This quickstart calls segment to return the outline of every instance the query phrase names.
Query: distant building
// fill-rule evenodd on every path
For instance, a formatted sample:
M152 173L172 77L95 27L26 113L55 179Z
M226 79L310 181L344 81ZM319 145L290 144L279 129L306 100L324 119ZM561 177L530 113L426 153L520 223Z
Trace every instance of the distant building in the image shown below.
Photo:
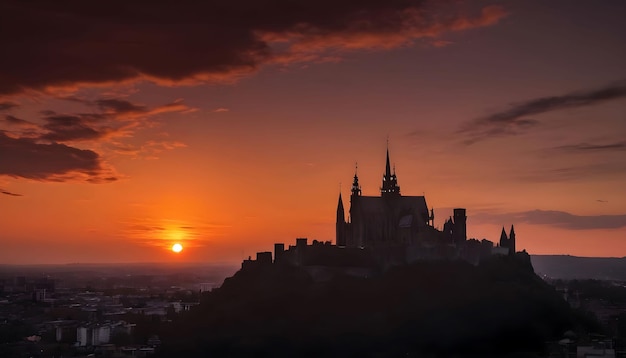
M383 176L380 196L362 196L361 189L357 173L355 173L351 190L349 216L349 221L345 220L343 201L340 193L337 211L336 234L336 241L337 246L353 247L402 246L433 240L440 236L441 232L433 228L434 216L433 211L429 210L424 196L402 196L395 171L391 170L389 154L387 149L386 164L386 170ZM457 228L464 232L464 228Z
M508 237L503 226L502 230L499 245L502 248L506 248L508 252L506 253L511 254L515 253L516 249L516 239L515 234L514 227L512 224L509 236Z
M346 220L346 213L341 192L339 195L336 214L335 243L315 241L310 246L306 238L297 238L295 246L285 247L284 243L275 243L273 264L289 264L305 267L320 277L327 274L328 269L360 275L368 275L371 268L382 269L421 260L452 259L462 259L477 265L480 260L495 254L514 254L516 249L514 227L508 237L503 230L499 246L488 240L467 239L467 212L465 208L455 208L452 215L445 221L442 231L434 227L434 210L428 207L424 196L407 196L401 195L395 168L391 169L389 153L387 148L385 169L380 190L380 196L363 196L357 173L355 173L351 189L349 215ZM242 269L250 269L272 265L272 254L268 252L258 252L255 261L251 257L242 262Z
M107 325L91 324L90 325L78 327L76 337L77 335L77 340L78 346L95 346L109 343L111 334L111 326Z

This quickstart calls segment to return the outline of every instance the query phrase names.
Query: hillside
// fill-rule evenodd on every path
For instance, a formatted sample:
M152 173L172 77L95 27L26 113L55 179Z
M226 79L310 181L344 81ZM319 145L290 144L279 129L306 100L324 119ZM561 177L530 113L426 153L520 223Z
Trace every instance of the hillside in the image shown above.
M537 274L560 279L588 279L611 280L626 281L626 258L579 257L566 255L532 255L531 260Z
M461 261L423 262L396 268L373 278L338 277L323 283L313 282L305 272L293 267L270 266L260 270L240 271L225 281L222 287L208 295L196 310L174 322L167 331L162 332L164 345L159 356L195 356L202 355L215 357L254 356L288 357L293 356L330 357L360 356L420 356L424 354L449 355L467 354L499 355L517 352L543 352L545 341L559 338L567 329L582 330L584 326L557 293L534 273L528 255L519 253L516 257L495 257L476 267Z

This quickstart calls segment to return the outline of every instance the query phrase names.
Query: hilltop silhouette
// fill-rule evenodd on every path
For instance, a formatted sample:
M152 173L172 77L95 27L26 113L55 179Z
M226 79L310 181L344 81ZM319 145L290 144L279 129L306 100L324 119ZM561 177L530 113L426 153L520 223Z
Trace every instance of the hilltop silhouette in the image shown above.
M468 355L504 355L522 352L533 354L545 353L546 342L559 339L568 330L580 332L595 328L593 322L574 312L554 289L535 275L528 255L523 252L508 256L494 256L475 266L464 261L430 261L395 267L367 278L336 275L325 281L316 281L302 268L284 265L270 265L251 270L242 269L225 281L222 287L206 295L198 307L173 322L161 333L164 344L158 356L196 356L227 357L251 356L284 357L371 357L441 355L447 356Z

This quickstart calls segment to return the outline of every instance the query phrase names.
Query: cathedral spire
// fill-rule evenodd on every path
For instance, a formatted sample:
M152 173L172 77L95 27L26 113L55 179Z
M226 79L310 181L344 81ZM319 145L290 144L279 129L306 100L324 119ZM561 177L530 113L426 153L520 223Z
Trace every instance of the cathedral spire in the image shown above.
M358 163L355 168L355 173L351 190L351 196L360 196L361 194L361 189L359 184L357 172L358 168Z
M508 238L504 227L502 227L501 237L500 238L500 242L499 242L501 247L508 247Z
M391 172L390 162L389 153L388 145L387 147L386 156L386 169L385 176L387 177L391 177L392 173ZM395 172L395 167L394 170Z
M343 202L341 193L340 191L339 195L337 211L337 217L338 221L339 219L344 220L345 216L345 214Z
M346 246L346 228L345 215L341 192L340 191L339 195L337 211L336 226L336 237L335 241L336 245L341 246Z
M388 145L387 143L386 159L386 163L385 174L383 175L383 179L381 189L381 196L386 197L394 197L400 195L400 188L397 184L397 178L395 172L395 164L393 174L391 170L389 151Z

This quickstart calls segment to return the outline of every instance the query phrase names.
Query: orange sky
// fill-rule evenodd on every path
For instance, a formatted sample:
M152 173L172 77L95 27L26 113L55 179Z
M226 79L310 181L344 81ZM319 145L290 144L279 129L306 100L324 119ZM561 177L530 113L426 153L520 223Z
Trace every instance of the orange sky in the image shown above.
M403 195L425 195L440 227L456 206L468 208L468 236L497 241L502 226L515 224L518 248L537 254L569 254L581 256L626 256L626 86L624 2L519 1L501 2L370 2L341 6L325 1L292 8L262 8L245 0L236 8L193 5L174 14L166 5L139 12L115 13L85 6L2 4L0 13L11 13L16 31L0 35L11 55L0 60L0 197L0 263L126 262L197 261L234 262L262 250L271 250L273 242L292 243L296 237L334 241L335 212L340 186L347 197L356 161L364 195L378 195L383 172L387 137ZM168 250L174 242L181 242L186 249L178 255ZM215 16L213 23L201 15ZM83 29L79 37L72 26Z

